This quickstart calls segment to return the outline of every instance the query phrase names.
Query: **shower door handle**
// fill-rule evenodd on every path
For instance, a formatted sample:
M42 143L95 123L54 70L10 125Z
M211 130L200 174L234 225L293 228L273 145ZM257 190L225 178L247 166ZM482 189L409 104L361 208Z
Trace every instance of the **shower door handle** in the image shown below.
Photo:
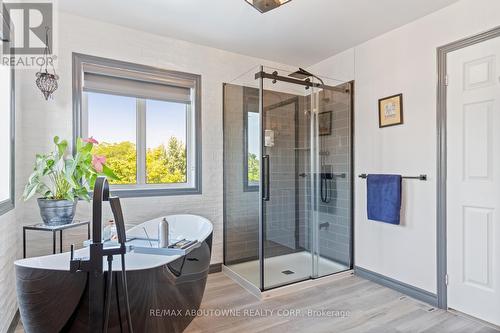
M269 201L270 199L270 170L269 155L264 155L263 158L263 171L264 175L263 182L263 200L265 201Z

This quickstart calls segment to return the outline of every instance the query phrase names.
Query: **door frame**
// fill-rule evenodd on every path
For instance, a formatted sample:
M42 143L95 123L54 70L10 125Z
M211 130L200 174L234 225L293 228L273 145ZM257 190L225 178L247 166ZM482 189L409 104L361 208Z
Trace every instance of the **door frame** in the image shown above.
M478 34L447 44L437 48L437 72L438 76L437 85L437 287L438 307L444 309L448 309L447 302L447 192L447 97L447 55L454 51L483 42L500 36L500 26L494 28Z

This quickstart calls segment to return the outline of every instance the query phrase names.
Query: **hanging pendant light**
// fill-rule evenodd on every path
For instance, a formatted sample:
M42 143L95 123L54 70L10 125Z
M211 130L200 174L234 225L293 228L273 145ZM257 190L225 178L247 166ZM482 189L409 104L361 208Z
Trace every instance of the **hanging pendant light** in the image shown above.
M42 65L39 72L36 73L36 84L43 94L47 101L58 88L58 81L59 77L56 73L53 64L52 59L51 64L53 73L49 73L48 68L48 55L52 53L49 47L49 29L50 28L46 27L46 40L45 42L46 46L44 52L44 56L45 60L44 63L45 67Z

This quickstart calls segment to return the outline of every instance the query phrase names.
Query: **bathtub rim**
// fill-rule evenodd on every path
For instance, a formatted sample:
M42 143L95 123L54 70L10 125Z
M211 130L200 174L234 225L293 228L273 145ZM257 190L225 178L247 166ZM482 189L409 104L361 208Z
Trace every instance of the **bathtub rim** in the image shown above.
M59 253L16 260L13 264L16 266L36 269L56 271L69 271L70 256L70 252ZM162 266L172 262L182 257L182 255L165 256L161 255L143 254L131 252L126 254L126 271L146 270ZM128 230L130 231L137 230L147 223L153 223L164 218L171 219L181 217L194 218L201 224L208 225L208 229L197 238L200 243L205 242L213 233L213 223L208 219L202 216L193 214L171 214L169 215L157 217L141 223ZM76 257L84 257L88 256L88 248L82 248L74 251ZM113 265L113 271L121 271L121 263L118 256L114 256ZM107 264L104 264L104 271L107 271ZM103 262L106 263L106 258L103 258ZM172 222L176 224L181 222Z

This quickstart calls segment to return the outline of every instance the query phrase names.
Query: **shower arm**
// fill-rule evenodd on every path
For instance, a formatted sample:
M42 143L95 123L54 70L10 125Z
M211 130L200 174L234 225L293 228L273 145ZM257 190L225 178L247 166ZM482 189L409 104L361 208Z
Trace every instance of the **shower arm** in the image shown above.
M325 85L324 81L319 77L314 74L311 73L302 68L299 67L299 71L300 71L306 75L310 76L311 77L315 78L321 82L321 86L324 87ZM310 82L310 79L308 78L304 81Z

